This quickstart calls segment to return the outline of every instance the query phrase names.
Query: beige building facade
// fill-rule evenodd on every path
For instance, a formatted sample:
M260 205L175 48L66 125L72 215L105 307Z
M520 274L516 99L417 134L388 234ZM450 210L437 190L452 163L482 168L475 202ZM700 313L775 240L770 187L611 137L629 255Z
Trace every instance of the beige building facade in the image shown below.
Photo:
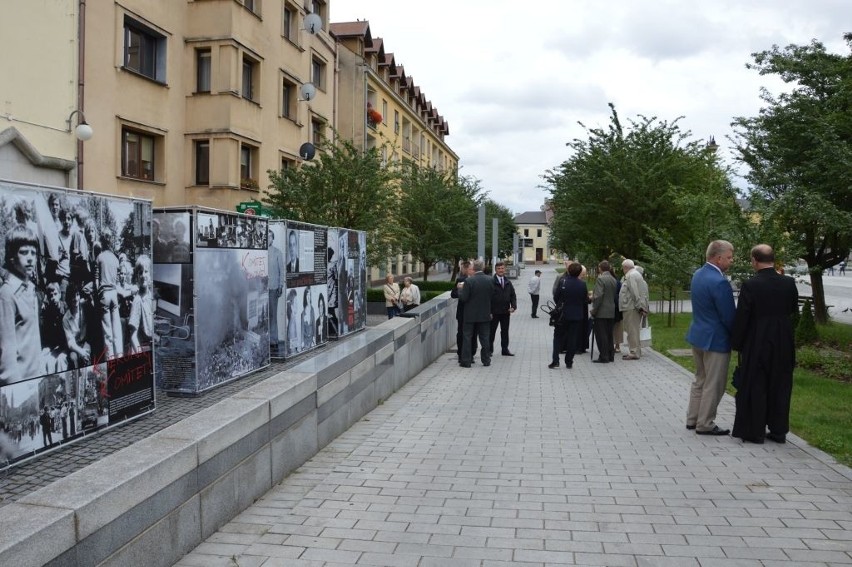
M517 215L513 218L517 226L519 237L519 245L522 251L522 261L527 264L540 264L549 262L553 257L553 252L549 246L550 231L547 212L543 211L529 211Z
M386 164L404 160L456 174L459 159L447 143L449 124L380 39L372 37L368 21L330 24L331 6L328 0L7 0L0 24L0 46L9 55L0 61L0 177L153 200L155 206L196 205L231 211L241 202L263 200L269 184L267 171L300 166L300 148L307 143L317 144L337 132L363 149L378 148ZM411 273L420 269L407 254L391 259L384 271ZM73 128L84 118L94 133L86 142L76 140ZM318 15L319 26L305 25Z
M78 114L72 114L77 107L78 31L77 0L55 0L51 2L24 0L7 0L2 4L3 14L0 18L0 42L4 55L0 60L0 172L0 178L64 187L75 187L77 183L75 164L77 141L72 131L78 120Z
M334 121L335 42L328 32L328 3L315 0L208 0L38 1L14 0L14 8L3 27L19 28L21 59L2 63L13 67L7 76L17 78L2 87L4 101L11 97L15 116L27 109L32 121L61 127L69 113L78 109L93 129L92 139L79 144L62 128L62 145L49 138L50 131L32 134L31 142L42 154L76 162L82 187L91 191L153 199L155 206L194 204L232 211L239 202L259 199L268 184L267 170L297 165L301 145L324 135ZM303 22L312 11L319 16L322 25L309 34ZM302 100L301 87L307 83L316 85L312 100ZM43 53L41 37L49 38L57 53ZM9 87L9 83L25 85L23 96ZM16 37L4 34L0 40L9 54L8 41ZM63 3L63 15L54 9Z

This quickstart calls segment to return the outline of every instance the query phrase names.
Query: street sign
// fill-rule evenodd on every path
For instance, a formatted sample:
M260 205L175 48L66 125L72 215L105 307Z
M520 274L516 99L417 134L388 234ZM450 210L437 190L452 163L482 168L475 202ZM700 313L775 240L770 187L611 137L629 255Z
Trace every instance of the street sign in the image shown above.
M238 204L236 208L237 212L249 215L254 215L268 218L271 216L269 211L260 201L246 201Z

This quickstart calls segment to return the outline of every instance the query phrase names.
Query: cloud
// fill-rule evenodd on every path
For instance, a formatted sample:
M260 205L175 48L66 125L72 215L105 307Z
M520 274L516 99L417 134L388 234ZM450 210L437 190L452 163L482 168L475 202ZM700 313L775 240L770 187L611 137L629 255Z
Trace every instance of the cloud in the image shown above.
M727 137L733 117L755 115L760 107L759 88L782 89L780 81L744 68L754 52L769 49L774 45L805 44L817 37L832 51L849 53L841 35L849 30L849 0L813 0L794 2L771 0L717 0L701 2L678 0L543 0L529 6L503 0L433 0L427 14L419 4L389 0L336 0L332 5L332 22L368 18L373 35L383 37L387 51L392 51L450 125L449 145L459 156L463 174L477 177L494 199L516 212L537 210L548 194L540 189L543 174L570 157L566 142L587 136L578 121L590 128L606 127L609 120L608 102L614 103L623 121L641 114L669 121L683 115L680 126L698 140L713 135L721 146L719 155L732 164ZM440 13L442 20L426 27L424 17Z

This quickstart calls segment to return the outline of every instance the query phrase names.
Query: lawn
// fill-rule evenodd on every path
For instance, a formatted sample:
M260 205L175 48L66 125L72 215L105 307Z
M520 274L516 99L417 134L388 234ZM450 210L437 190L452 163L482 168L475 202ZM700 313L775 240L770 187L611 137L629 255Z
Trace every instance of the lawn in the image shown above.
M852 370L852 326L834 323L818 327L821 339L818 345L803 347L797 350L799 365L795 370L790 417L791 431L810 444L828 453L847 466L852 466ZM692 356L676 356L668 352L673 349L691 349L684 338L692 316L687 313L676 314L673 327L666 327L666 314L651 314L650 319L653 330L652 347L691 372L695 371ZM733 360L729 372L728 391L732 396L735 392L730 385L730 375L735 364Z

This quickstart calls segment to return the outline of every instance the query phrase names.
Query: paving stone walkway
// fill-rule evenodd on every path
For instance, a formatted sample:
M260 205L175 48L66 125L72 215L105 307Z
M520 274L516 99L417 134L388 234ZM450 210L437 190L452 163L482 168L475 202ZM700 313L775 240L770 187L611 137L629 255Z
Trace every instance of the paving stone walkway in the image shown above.
M587 355L576 358L573 370L549 370L551 331L545 318L531 319L526 284L529 268L516 283L520 307L512 318L511 347L517 357L495 356L491 367L459 368L455 353L446 354L179 562L178 566L278 567L376 565L420 567L594 565L617 566L831 566L852 564L852 471L790 434L787 444L746 445L729 437L698 436L683 426L691 376L668 359L647 349L642 360L593 365ZM717 421L726 428L733 423L733 399L724 397ZM556 272L546 266L542 290L549 290Z

